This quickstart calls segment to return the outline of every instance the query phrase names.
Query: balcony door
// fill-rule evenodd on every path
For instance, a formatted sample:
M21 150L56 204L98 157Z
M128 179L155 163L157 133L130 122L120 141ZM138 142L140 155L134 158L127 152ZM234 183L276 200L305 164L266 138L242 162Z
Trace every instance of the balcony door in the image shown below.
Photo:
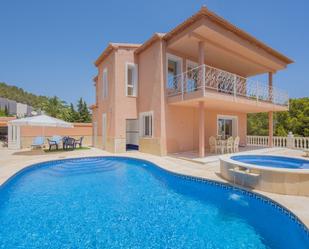
M217 120L217 135L224 139L226 139L230 137L236 137L238 134L238 120L237 116L232 116L218 115Z
M198 88L198 63L191 61L187 60L186 67L187 72L186 75L186 80L187 78L186 85L186 91L189 92L196 91Z
M169 90L173 90L180 91L181 87L180 85L181 83L182 77L181 72L182 74L182 60L181 58L171 54L167 54L167 87Z

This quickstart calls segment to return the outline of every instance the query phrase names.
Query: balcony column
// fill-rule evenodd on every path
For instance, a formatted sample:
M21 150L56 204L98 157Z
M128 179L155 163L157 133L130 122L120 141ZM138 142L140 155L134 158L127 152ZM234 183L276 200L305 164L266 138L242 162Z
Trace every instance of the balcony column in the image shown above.
M268 85L269 97L269 101L272 102L273 100L273 72L269 72L268 75Z
M269 147L273 147L273 113L272 111L268 113L269 130L269 139L268 143Z
M199 157L204 157L205 155L205 117L204 102L200 100L198 108L199 116Z
M205 65L205 50L204 52L205 42L203 41L199 41L198 46L198 61L200 68L201 71L199 72L201 73L200 78L200 84L199 82L200 87L202 87L203 96L205 96L205 71L206 69L204 63Z

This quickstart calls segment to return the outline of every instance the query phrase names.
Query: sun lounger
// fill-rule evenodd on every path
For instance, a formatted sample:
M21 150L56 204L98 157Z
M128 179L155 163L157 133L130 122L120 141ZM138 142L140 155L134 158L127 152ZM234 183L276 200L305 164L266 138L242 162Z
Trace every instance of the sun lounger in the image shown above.
M31 147L34 148L42 148L44 145L44 137L38 136L39 137L35 137L32 143Z

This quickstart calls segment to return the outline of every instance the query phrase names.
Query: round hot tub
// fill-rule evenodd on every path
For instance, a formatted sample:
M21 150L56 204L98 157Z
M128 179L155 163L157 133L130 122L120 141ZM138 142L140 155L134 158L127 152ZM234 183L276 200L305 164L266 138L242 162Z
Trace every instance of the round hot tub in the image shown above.
M283 156L267 155L236 155L232 156L222 156L220 159L220 170L222 177L231 182L247 187L269 192L284 194L309 196L309 160L301 158Z

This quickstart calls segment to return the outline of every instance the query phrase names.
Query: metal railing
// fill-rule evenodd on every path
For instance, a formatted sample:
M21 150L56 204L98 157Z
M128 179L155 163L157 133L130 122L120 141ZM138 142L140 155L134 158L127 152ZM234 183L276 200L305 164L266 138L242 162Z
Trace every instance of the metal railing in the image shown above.
M270 86L268 84L253 80L216 68L206 65L202 65L178 75L169 77L167 84L167 95L170 97L180 95L184 96L193 92L201 90L204 95L207 90L215 91L231 95L235 97L244 97L249 99L253 99L257 101L264 101L284 106L288 106L289 100L288 94L286 92Z

